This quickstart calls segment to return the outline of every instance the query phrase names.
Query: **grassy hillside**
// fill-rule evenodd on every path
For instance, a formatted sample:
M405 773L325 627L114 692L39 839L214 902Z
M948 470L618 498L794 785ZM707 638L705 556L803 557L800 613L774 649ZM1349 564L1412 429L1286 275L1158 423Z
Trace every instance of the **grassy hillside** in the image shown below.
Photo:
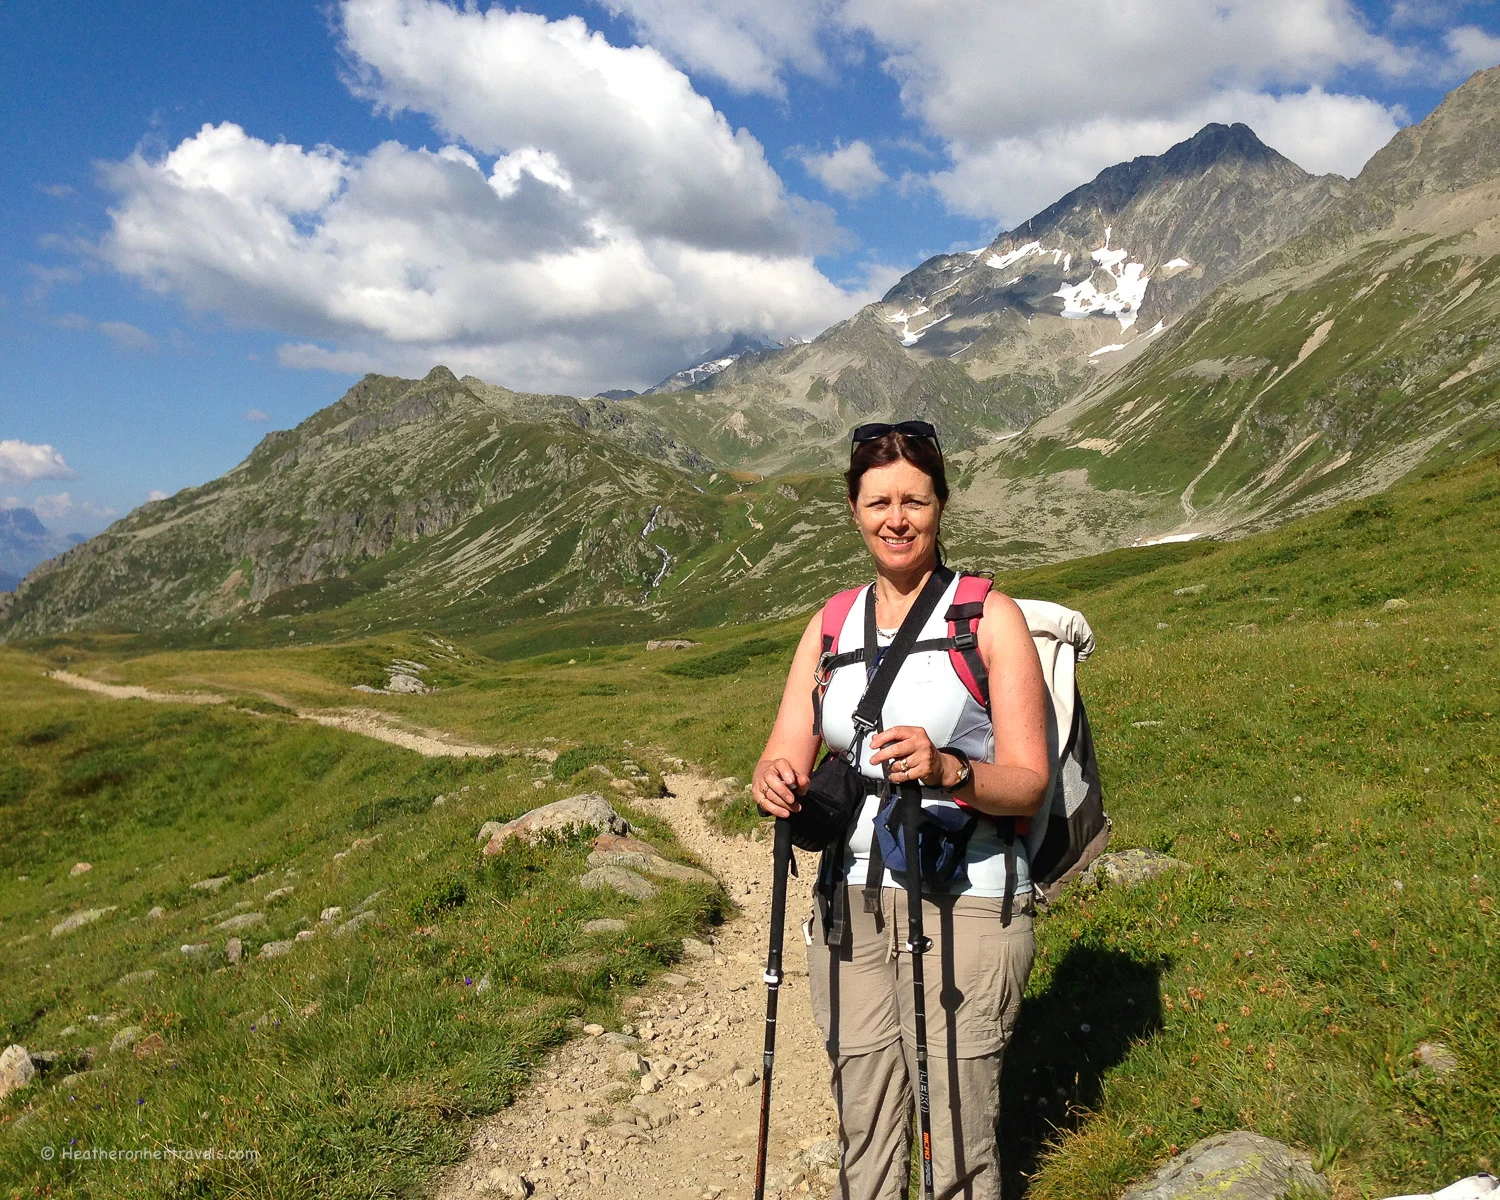
M1039 926L1040 954L1004 1083L1010 1172L1032 1174L1031 1197L1105 1200L1173 1151L1213 1132L1243 1126L1311 1148L1346 1197L1424 1190L1500 1161L1500 1020L1490 999L1499 969L1500 815L1493 715L1500 696L1492 605L1500 590L1500 459L1493 455L1234 544L1181 544L1122 551L1004 577L1008 591L1072 603L1091 617L1101 649L1082 671L1119 846L1162 848L1192 866L1148 885L1071 895ZM418 632L294 650L148 651L131 641L54 642L4 654L7 690L38 709L5 705L11 758L43 796L66 805L67 753L24 741L81 705L97 720L159 722L176 708L139 713L62 693L35 675L44 662L110 679L305 707L361 704L404 723L516 748L556 736L574 764L622 755L680 754L713 772L746 778L768 728L799 619L692 634L702 645L682 652L597 644L580 613L571 646L526 658L513 640L493 659ZM45 889L7 877L7 953L89 975L97 989L143 960L135 951L89 965L144 932L150 882L287 863L318 823L292 812L261 817L236 850L120 833L120 868L66 879L73 846L48 856ZM341 820L372 796L408 794L407 758L329 736L346 756L324 781L296 784L297 808ZM426 850L444 869L407 875L410 890L461 870L475 821L438 811L391 818L408 855ZM9 972L3 986L13 1027L47 1035L103 1001L51 999L45 969L34 991ZM45 936L17 947L15 935L106 893L130 897L112 917L74 936L84 958L48 957ZM497 927L466 927L474 900L450 917L443 966L408 965L401 936L384 952L439 993ZM396 657L424 660L439 691L419 697L352 693ZM242 737L312 738L290 719L194 709L190 718ZM238 1123L297 1094L336 1097L295 1072L284 1082L234 1092ZM302 871L326 888L298 906L354 900L374 887L369 877L336 889L328 835ZM470 1043L442 1037L425 1051L428 1072L462 1079ZM249 993L213 1010L236 1053L266 1044L223 1016L263 1011ZM1412 1073L1419 1042L1443 1041L1461 1065L1445 1079ZM325 1002L381 1029L387 1008L366 1013L344 998L330 958ZM84 1112L46 1088L29 1099L48 1123ZM167 942L186 941L201 912L235 899L227 894L184 911ZM89 1120L128 1122L134 1095L119 1091ZM260 986L248 971L227 984L206 970L201 988ZM161 1012L207 1013L208 999L173 999ZM342 1147L375 1135L359 1124L338 1126ZM744 796L732 789L724 820L744 821ZM192 845L191 870L160 861ZM367 1092L367 1121L393 1094ZM263 1069L291 1070L268 1048ZM174 1101L178 1121L205 1111ZM390 967L369 967L366 979L391 979ZM702 911L683 896L678 920ZM381 782L356 787L360 770Z
M644 905L577 887L589 844L576 838L479 862L474 837L480 824L598 784L598 776L570 779L524 756L432 759L283 716L268 702L241 698L242 708L120 702L81 694L44 678L39 660L9 650L0 659L0 930L6 969L0 979L0 1041L58 1053L54 1068L0 1106L0 1194L96 1197L307 1193L322 1196L400 1195L464 1149L464 1120L504 1106L533 1061L581 1016L608 1014L621 988L642 982L672 957L679 938L717 911L714 890L674 882ZM223 1160L66 1161L64 1147L131 1150L219 1148ZM263 914L240 932L246 960L229 965L223 920ZM627 918L626 934L583 935L580 924L599 915ZM315 931L282 957L258 958L260 946ZM54 937L51 931L73 914L105 909L94 922ZM135 1050L110 1046L129 1027L140 1032ZM658 845L672 846L670 830L642 821ZM374 914L341 937L332 931L362 911ZM190 886L209 877L224 880L216 892Z

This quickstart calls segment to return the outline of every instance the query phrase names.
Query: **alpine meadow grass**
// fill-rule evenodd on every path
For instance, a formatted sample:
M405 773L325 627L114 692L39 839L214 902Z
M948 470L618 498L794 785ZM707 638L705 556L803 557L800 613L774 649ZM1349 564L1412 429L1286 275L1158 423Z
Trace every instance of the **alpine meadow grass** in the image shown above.
M756 825L743 788L776 710L790 649L806 619L662 632L700 643L682 651L607 643L608 612L573 616L577 645L526 658L524 621L488 645L495 657L420 629L291 650L165 650L121 637L59 639L0 650L0 796L6 830L0 912L8 966L0 987L7 1040L58 1050L65 1063L7 1101L0 1170L16 1196L43 1187L94 1195L306 1190L329 1195L395 1194L461 1151L466 1118L502 1104L539 1052L668 960L675 937L717 914L720 897L677 886L642 908L575 888L587 844L563 842L477 864L476 825L626 773L654 789L680 758L723 780L722 826ZM1147 884L1070 891L1038 925L1039 956L1004 1077L1003 1132L1010 1191L1044 1200L1105 1200L1199 1137L1243 1127L1308 1148L1344 1198L1425 1191L1500 1162L1500 979L1495 604L1500 594L1500 457L1491 456L1241 541L1126 550L1002 577L1003 591L1064 602L1089 616L1100 648L1080 671L1114 825L1113 846L1156 848L1188 864ZM290 713L358 704L395 723L501 748L498 758L430 760L300 720ZM119 1168L41 1163L37 1146L84 1144L253 1146L259 1163ZM50 666L170 691L215 693L233 705L157 705L88 697L42 677ZM255 948L382 889L377 920L346 939L319 933L282 958L254 959ZM246 903L265 914L238 968L181 953ZM428 695L354 694L395 658L425 662L441 684ZM151 1057L101 1050L106 1066L61 1085L66 1069L132 1023L166 1043ZM630 933L596 942L578 932L584 918L628 914ZM1414 1057L1420 1043L1442 1043L1457 1067L1438 1075ZM56 940L48 930L73 910L117 908ZM544 744L560 752L550 766L525 754ZM217 894L187 885L227 874ZM120 977L149 967L159 975L136 985Z

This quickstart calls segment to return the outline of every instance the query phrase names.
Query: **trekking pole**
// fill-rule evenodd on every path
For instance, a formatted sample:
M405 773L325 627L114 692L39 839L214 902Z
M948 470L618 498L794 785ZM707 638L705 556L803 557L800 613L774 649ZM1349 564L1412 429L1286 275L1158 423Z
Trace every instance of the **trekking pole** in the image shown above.
M782 980L782 952L789 864L792 856L791 826L788 818L777 818L774 825L773 874L768 955L764 976L767 992L758 1147L754 1196L755 1200L764 1200L770 1109L779 991Z
M901 786L902 825L908 896L908 937L906 948L911 956L911 972L913 984L913 1012L918 1080L918 1111L924 1200L933 1200L934 1190L931 1137L931 1115L925 1001L925 985L923 956L931 944L923 933L918 824L921 807L921 792L917 785L906 783Z

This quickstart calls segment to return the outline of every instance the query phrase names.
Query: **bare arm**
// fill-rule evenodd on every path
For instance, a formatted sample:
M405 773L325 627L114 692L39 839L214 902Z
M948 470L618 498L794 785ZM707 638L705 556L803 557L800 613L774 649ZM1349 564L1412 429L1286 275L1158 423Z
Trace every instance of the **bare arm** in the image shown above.
M1010 598L991 591L978 629L979 651L989 673L992 722L994 727L995 763L972 763L972 777L953 793L957 798L992 815L1029 816L1039 810L1049 784L1050 766L1046 738L1046 689L1035 647L1021 610ZM957 759L934 748L924 728L899 725L871 737L872 763L893 760L892 780L915 779L953 791L961 768Z
M821 649L821 612L813 615L805 629L793 658L778 713L765 749L754 770L752 793L759 807L777 817L787 816L800 807L795 792L806 787L821 742L813 732L812 690L816 665Z

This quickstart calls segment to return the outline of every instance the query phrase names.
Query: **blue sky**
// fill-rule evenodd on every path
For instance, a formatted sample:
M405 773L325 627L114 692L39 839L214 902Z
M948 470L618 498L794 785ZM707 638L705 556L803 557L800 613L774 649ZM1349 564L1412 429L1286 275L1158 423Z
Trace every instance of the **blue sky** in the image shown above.
M993 0L615 0L456 8L431 0L92 4L7 0L0 8L0 114L5 140L0 291L0 499L32 504L53 528L93 530L147 498L215 477L238 461L269 428L290 426L338 396L366 369L420 374L436 361L524 391L645 385L740 332L808 335L849 314L930 253L982 244L1114 161L1163 149L1209 120L1243 120L1308 170L1352 173L1399 125L1422 118L1468 72L1500 62L1500 13L1494 3L1353 3L1349 0L1074 0L1065 7Z

